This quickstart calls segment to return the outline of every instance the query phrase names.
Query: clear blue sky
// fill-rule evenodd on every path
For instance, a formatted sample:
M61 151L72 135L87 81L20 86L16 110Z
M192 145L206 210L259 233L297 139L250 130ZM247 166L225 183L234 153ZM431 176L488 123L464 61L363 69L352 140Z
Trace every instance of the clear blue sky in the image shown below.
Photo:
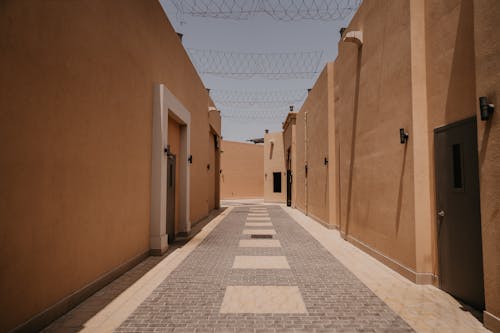
M340 36L339 32L340 28L348 25L352 15L341 21L302 21L284 22L276 21L265 15L259 15L247 20L236 21L232 20L208 18L200 18L185 16L183 25L179 22L176 9L169 0L159 0L176 31L184 34L183 44L187 48L225 50L243 52L287 52L317 50L324 50L321 69L329 61L334 60L337 54L337 46ZM206 87L212 89L261 91L268 90L307 89L313 86L315 79L275 80L240 80L220 78L209 75L203 75L202 79ZM281 130L281 124L284 119L276 120L244 120L223 118L222 133L224 140L241 141L251 138L262 137L266 128L272 132Z

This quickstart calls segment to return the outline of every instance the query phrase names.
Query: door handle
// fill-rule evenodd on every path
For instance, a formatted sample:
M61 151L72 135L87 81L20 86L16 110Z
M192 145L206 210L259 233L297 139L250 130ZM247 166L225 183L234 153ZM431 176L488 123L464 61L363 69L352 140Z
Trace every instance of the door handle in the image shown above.
M445 212L443 210L439 210L441 211L438 211L437 215L441 217L444 217L445 216Z

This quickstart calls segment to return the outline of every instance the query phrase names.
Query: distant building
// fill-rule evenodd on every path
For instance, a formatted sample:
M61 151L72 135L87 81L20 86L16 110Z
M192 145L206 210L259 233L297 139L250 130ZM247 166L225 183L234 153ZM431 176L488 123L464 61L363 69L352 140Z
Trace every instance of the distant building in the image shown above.
M226 200L231 199L237 199L264 198L263 156L264 146L261 144L252 144L240 142L236 142L224 140L222 146L220 180L221 188L221 198Z
M283 136L281 132L275 133L266 133L264 139L264 202L271 202L286 203L286 174L283 145Z

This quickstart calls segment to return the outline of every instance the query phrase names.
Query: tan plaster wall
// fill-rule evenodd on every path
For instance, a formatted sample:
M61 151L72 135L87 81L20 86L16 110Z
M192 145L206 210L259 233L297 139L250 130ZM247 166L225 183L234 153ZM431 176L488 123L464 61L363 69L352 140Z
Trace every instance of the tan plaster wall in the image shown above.
M296 170L293 181L295 182L295 194L294 206L298 209L304 213L307 213L306 200L307 195L306 188L307 188L306 183L305 171L306 159L306 127L305 112L303 108L301 108L296 117L296 124L295 128L296 134L296 160Z
M328 110L329 106L328 93L328 82L329 76L333 75L333 65L326 65L313 87L303 105L301 111L307 112L307 117L306 158L308 166L307 185L307 214L321 222L328 223L329 219L328 169L328 165L324 165L324 159L329 157L328 152Z
M163 83L191 113L191 149L194 159L191 169L191 221L199 219L208 213L208 193L206 165L209 143L205 136L208 126L208 95L178 38L158 2L154 0L123 0L118 7L115 1L25 1L5 0L0 3L0 175L0 293L0 331L11 329L101 276L149 249L149 232L151 161L151 135L154 83Z
M221 189L221 199L264 198L264 145L259 145L246 143L226 141L222 141L221 166L221 175L220 179Z
M413 178L413 148L411 139L405 146L399 143L399 128L412 128L410 40L410 14L409 1L375 1L365 0L349 25L348 30L362 30L364 42L358 66L358 46L352 43L339 43L339 56L335 62L335 116L340 178L340 222L342 232L348 234L349 239L369 252L391 258L392 265L409 271L415 269L415 240ZM356 81L359 76L359 87Z
M221 118L220 111L216 110L209 110L209 121L210 129L208 134L209 136L209 153L210 151L209 159L210 169L208 169L209 191L209 209L218 209L220 206L220 175L221 141ZM216 135L219 143L219 147L215 148L214 135ZM209 96L209 106L213 106L213 102Z
M288 124L286 126L283 131L283 147L285 162L285 164L287 163L288 151L290 151L290 165L285 166L285 171L289 167L291 171L292 175L292 183L291 188L292 192L291 201L291 207L295 207L296 203L296 198L297 192L296 185L297 183L295 178L297 170L296 149L296 117ZM286 191L286 185L285 188Z
M498 37L500 33L500 2L493 0L474 0L474 7L476 91L474 101L473 110L479 112L478 101L479 96L487 96L490 102L496 105L495 115L487 122L481 121L478 117L478 143L480 170L481 211L483 242L483 254L485 285L486 311L496 317L496 320L485 313L485 326L496 332L500 332L500 277L500 162L500 118L499 114L500 78L500 41Z
M280 132L265 134L264 139L264 202L273 202L286 203L286 169L283 142L283 133ZM273 172L281 172L281 192L274 192L273 183Z
M473 9L472 2L467 0L426 0L426 32L428 111L430 155L430 162L434 167L434 136L433 129L441 127L454 122L474 116L476 108L475 95L475 83L474 48L474 34ZM432 213L432 240L433 248L432 259L433 273L439 276L436 232L436 215ZM431 197L432 211L436 211L435 190L435 170L431 167L431 187L433 191ZM447 31L437 35L436 31Z

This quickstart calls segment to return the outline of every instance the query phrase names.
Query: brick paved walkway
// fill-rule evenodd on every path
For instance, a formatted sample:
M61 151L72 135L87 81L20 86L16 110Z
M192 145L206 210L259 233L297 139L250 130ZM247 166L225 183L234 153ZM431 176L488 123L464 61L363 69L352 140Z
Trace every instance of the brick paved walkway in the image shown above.
M149 331L172 332L306 332L411 332L411 328L299 225L295 222L278 206L260 206L256 209L251 206L235 208L177 268L172 272L116 331L121 332L145 332ZM272 240L278 240L280 247L241 247L240 240L249 240L246 245L258 246L266 244L271 239L253 239L251 234L244 234L244 230L276 230ZM272 257L268 259L252 260L246 256L259 256ZM267 268L255 269L256 265L263 265ZM267 211L271 221L266 222Z

